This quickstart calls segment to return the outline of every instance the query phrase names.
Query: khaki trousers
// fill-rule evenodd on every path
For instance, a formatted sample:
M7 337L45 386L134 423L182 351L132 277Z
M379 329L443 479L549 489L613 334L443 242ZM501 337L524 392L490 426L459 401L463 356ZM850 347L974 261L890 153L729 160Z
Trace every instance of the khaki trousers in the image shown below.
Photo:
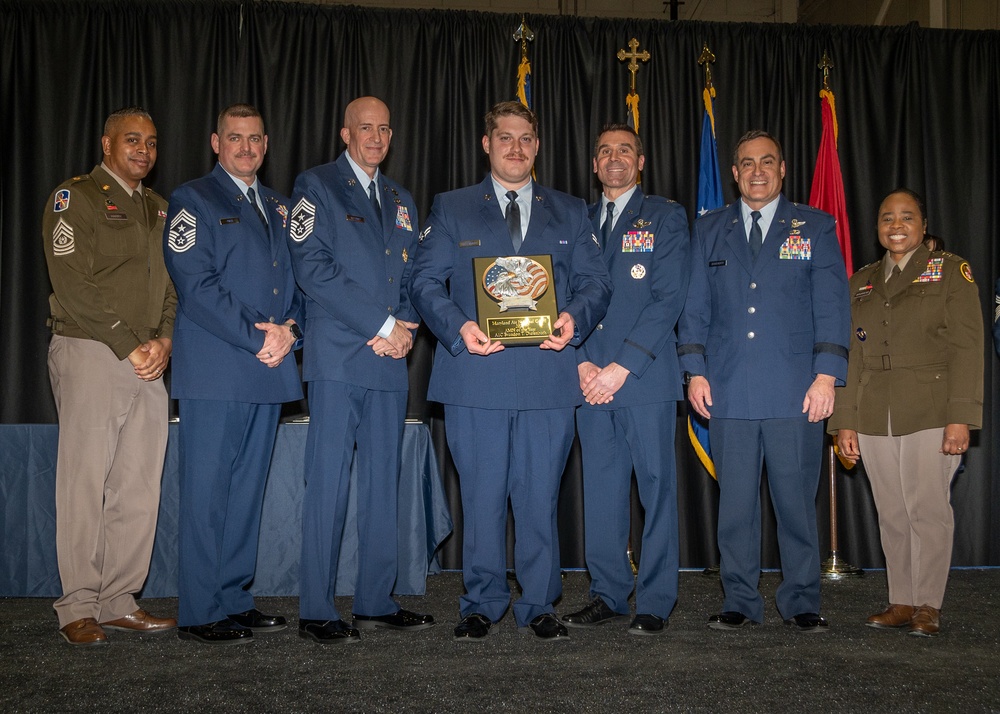
M902 436L874 436L859 434L859 448L871 486L878 513L882 547L885 555L890 603L917 607L925 605L941 609L951 562L954 528L953 512L950 502L951 482L962 457L940 454L944 430L942 426Z
M50 379L59 417L59 436L56 475L56 549L63 594L54 604L61 626L88 616L102 622L122 617L138 609L133 595L140 590L147 576L156 526L167 435L167 395L162 380L144 382L136 376L128 359L119 361L108 347L99 341L54 335L50 343L48 358Z

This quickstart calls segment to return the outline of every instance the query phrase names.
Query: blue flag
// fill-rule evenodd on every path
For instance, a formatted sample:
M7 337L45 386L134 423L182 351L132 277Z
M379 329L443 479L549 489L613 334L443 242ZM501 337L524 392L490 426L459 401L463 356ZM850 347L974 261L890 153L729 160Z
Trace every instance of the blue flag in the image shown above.
M714 126L713 98L716 90L712 87L703 90L704 109L700 153L699 179L697 203L697 212L700 217L723 205L720 175ZM690 410L688 420L688 434L693 447L703 466L712 477L716 478L714 463L711 454L708 422Z

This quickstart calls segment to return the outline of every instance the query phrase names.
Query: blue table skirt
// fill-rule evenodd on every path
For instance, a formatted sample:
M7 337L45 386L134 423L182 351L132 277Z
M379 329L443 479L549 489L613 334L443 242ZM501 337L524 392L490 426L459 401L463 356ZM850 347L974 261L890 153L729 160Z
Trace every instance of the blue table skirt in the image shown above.
M61 590L56 560L54 488L58 432L57 425L0 425L0 506L3 540L0 550L0 597L59 597ZM428 429L423 423L408 423L404 430L402 475L400 479L398 525L399 565L395 593L424 595L426 574L439 570L434 553L453 528ZM308 424L284 424L279 427L264 500L256 575L251 591L258 596L297 596L301 532L300 512L304 489L303 462ZM147 597L177 597L178 428L171 423L163 476L157 531L148 580L141 595ZM338 570L337 595L353 595L358 563L355 475L352 469L352 487Z

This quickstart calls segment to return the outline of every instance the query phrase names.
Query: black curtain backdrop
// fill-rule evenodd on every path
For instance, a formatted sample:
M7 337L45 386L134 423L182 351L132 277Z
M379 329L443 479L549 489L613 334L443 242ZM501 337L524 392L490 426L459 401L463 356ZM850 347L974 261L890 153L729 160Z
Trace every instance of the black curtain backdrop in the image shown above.
M159 159L147 183L166 197L181 183L206 173L215 162L208 140L220 107L249 100L265 114L270 145L261 180L287 194L298 172L336 157L343 148L338 135L346 102L365 93L382 97L392 109L393 144L384 170L412 190L423 217L436 193L479 181L489 167L480 148L483 114L496 101L514 96L520 48L512 37L521 15L449 11L384 10L267 2L152 0L0 0L0 336L0 423L55 422L46 368L48 283L39 228L46 197L58 183L97 164L103 120L116 107L138 103L151 111L159 132ZM615 20L529 15L535 106L541 120L538 181L592 201L599 195L589 159L595 133L606 120L624 120L629 73L615 55L634 35L653 58L639 69L641 128L647 156L642 188L678 200L694 219L700 141L702 69L695 63L705 41L716 55L716 124L725 198L735 198L729 158L738 137L749 128L766 128L783 140L788 171L784 190L792 200L807 201L820 136L819 59L826 50L835 63L830 82L837 98L842 163L856 268L879 257L873 217L883 195L903 184L926 195L930 232L944 236L950 249L969 259L979 283L985 323L992 314L992 285L1000 266L996 241L1000 208L996 169L1000 144L1000 33L927 30L914 25L884 28ZM957 522L954 565L1000 565L1000 477L996 476L997 359L987 354L985 423L952 490ZM682 405L678 413L678 467L682 566L715 564L717 490L687 446ZM423 332L411 359L410 415L430 422L457 526L441 557L446 568L461 564L461 518L457 478L444 439L440 407L424 399L434 339ZM862 472L839 475L840 554L855 565L883 565L868 482ZM560 509L563 564L573 568L584 565L579 451L575 448L566 472ZM771 508L765 504L765 566L778 566ZM822 547L829 548L826 469L818 496Z

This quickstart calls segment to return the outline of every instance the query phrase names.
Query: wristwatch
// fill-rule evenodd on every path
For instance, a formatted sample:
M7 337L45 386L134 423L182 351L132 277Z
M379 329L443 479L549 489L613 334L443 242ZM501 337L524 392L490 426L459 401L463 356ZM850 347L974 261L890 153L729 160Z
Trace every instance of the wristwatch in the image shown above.
M287 325L291 333L296 340L302 339L303 333L298 324L295 323L287 324Z
M683 385L689 385L692 378L696 376L701 376L699 375L695 375L687 371L683 371Z

